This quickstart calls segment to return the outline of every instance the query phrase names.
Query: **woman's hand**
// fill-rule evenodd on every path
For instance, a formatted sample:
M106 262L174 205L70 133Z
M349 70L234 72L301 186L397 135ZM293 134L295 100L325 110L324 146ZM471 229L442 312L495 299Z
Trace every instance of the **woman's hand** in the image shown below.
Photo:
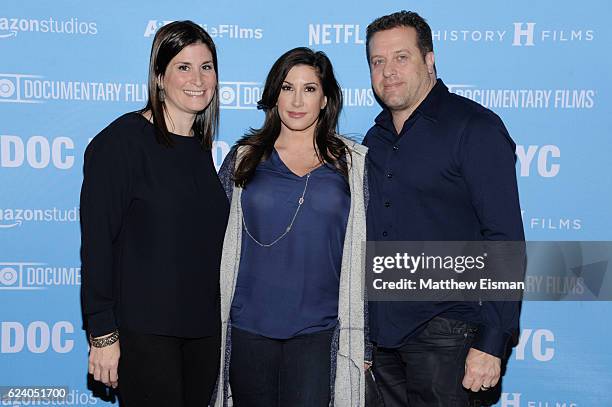
M111 345L99 348L91 346L89 356L89 363L88 372L93 375L94 379L114 388L118 387L118 367L120 352L119 339Z

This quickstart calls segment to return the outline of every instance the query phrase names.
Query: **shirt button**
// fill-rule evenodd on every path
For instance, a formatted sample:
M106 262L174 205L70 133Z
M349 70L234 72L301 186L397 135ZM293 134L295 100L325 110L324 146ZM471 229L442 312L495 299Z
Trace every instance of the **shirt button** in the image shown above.
M383 231L382 233L383 237L387 237L388 236L388 232L387 231Z
M394 151L398 151L399 149L400 148L396 145L395 145L392 147Z
M393 176L394 175L390 172L386 174L386 177L389 179L391 179Z
M389 208L391 205L392 204L388 201L384 203L384 206L387 208Z

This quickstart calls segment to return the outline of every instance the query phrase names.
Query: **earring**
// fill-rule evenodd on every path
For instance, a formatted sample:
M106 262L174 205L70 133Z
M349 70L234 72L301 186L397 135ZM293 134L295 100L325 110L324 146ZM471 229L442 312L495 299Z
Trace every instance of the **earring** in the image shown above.
M158 93L160 102L163 103L165 100L165 93L163 88L160 88Z

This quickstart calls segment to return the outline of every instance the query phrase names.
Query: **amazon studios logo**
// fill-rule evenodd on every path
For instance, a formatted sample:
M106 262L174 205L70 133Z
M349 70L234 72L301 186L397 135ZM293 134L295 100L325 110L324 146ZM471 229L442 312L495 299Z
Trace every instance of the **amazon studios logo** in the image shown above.
M56 207L43 209L39 208L0 208L0 230L5 229L9 229L21 226L27 222L46 222L69 223L78 222L80 214L79 211L79 207L75 207L68 209L61 209Z
M80 21L75 17L68 19L58 20L51 17L47 19L31 19L6 17L2 16L0 19L0 39L7 39L17 37L19 33L32 33L55 34L78 35L96 35L98 32L97 22Z

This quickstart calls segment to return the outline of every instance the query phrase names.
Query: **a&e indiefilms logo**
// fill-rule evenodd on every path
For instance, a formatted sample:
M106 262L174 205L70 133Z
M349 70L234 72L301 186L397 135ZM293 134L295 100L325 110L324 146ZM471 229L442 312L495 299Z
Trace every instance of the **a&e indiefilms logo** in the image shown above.
M198 23L212 38L217 39L248 40L259 40L263 39L264 31L262 27L246 26L238 24L226 24L222 23L218 24L204 24ZM155 35L158 29L172 22L172 20L149 20L146 25L144 32L144 37L147 38Z

